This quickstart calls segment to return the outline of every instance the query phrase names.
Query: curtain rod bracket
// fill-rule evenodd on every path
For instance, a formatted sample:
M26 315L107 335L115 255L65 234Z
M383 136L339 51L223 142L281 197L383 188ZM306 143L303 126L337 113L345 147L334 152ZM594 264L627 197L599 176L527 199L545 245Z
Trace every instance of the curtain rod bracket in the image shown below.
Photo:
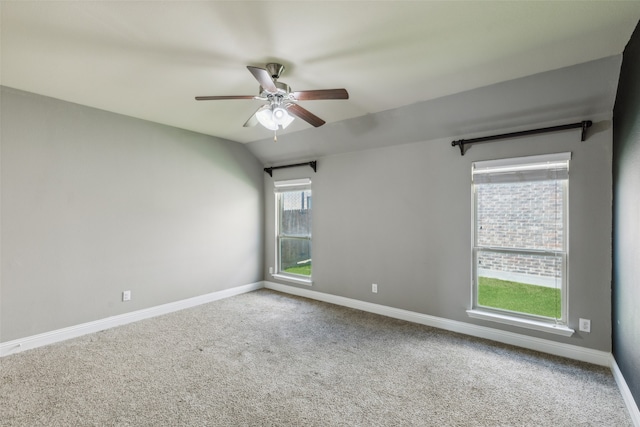
M310 161L310 162L287 165L270 167L269 167L262 169L267 173L272 177L273 177L273 170L278 169L288 168L302 166L309 166L314 170L312 171L317 172L317 161Z
M463 139L451 142L452 147L458 145L460 149L461 156L464 156L464 146L465 140Z
M464 156L465 150L464 144L469 144L489 141L508 138L551 132L566 130L570 129L581 128L581 141L585 141L586 137L587 129L593 125L592 121L586 120L581 122L544 128L528 130L490 136L475 138L466 140L462 139L450 142L452 146L459 146L461 155Z
M582 126L581 140L583 143L586 139L586 133L588 128L592 126L592 121L583 121L581 122Z

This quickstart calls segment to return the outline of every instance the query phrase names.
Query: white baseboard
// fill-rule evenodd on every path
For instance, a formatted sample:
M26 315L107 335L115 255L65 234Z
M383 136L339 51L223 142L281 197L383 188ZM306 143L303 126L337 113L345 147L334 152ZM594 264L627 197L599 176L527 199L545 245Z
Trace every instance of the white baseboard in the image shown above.
M95 332L192 307L259 289L265 287L269 289L382 315L486 339L604 366L611 366L611 354L604 352L567 344L560 343L510 332L414 312L296 287L267 281L263 281L216 292L119 315L6 342L0 343L0 357Z
M620 391L633 423L634 427L640 427L640 411L622 374L620 370L614 357L612 355L611 360L611 367L612 373Z
M438 317L348 298L266 281L263 286L269 289L330 303L357 309L386 316L476 337L483 338L520 347L608 367L610 366L611 357L610 353L552 341L458 321Z
M161 315L177 311L237 295L263 288L263 281L236 287L199 296L136 311L81 324L6 342L0 343L0 357L16 353L92 333Z

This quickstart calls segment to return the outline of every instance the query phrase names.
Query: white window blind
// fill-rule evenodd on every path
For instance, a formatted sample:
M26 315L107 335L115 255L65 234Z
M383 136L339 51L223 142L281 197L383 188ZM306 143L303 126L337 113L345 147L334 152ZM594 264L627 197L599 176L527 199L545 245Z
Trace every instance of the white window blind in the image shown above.
M278 181L274 181L274 192L277 193L287 192L294 191L301 191L310 190L312 182L310 178L301 178L303 179L298 179Z
M564 180L568 179L569 173L569 161L571 157L571 152L544 155L523 157L519 158L504 159L474 162L472 168L472 181L477 184L486 183L501 183L530 181L553 180Z

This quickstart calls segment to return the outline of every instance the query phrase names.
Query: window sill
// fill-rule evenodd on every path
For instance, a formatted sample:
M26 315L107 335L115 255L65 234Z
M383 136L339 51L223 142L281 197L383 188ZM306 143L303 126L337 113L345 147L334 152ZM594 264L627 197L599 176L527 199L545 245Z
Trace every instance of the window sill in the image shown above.
M291 282L297 284L305 285L308 286L312 286L313 283L311 279L308 279L295 277L288 275L279 274L275 273L277 274L272 274L272 277L279 280Z
M500 314L475 309L467 310L468 316L473 318L491 321L521 327L568 337L572 336L575 332L574 330L564 325L560 325L539 321Z

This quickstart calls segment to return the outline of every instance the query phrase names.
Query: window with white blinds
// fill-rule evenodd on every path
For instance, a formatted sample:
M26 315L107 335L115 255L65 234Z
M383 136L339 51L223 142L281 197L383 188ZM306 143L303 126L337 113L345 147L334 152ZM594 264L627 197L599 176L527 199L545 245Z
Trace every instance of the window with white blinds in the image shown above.
M312 202L311 179L301 179L282 181L275 181L274 186L277 213L276 234L276 275L302 282L310 282L312 275L312 258L311 254L312 238Z
M561 325L567 325L568 244L568 192L570 152L547 155L474 162L472 166L473 208L473 310L495 313L505 316Z

